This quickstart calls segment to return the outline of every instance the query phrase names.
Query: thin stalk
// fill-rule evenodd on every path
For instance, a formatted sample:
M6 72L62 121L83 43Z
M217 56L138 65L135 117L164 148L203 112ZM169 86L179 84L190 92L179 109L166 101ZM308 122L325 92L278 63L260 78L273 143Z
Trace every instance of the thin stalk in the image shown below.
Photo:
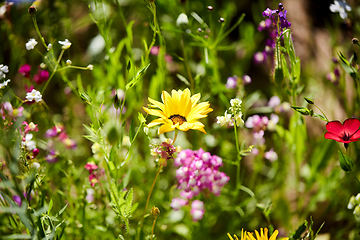
M32 20L34 24L36 31L37 32L39 36L41 41L46 49L47 49L47 46L44 39L41 34L40 29L39 31L38 25L36 19L36 17L34 16L32 16Z
M184 62L187 73L190 80L191 86L191 92L194 92L194 80L191 73L187 60L187 54L184 43L184 36L182 33L182 37L181 44L182 48L184 57Z
M62 57L64 53L65 49L62 49L62 50L59 56L54 69L51 75L43 88L41 92L43 94L49 83L52 78L56 72Z
M174 138L172 145L173 143L173 146L177 138L178 133L178 129L175 129Z
M136 239L140 240L141 231L143 226L144 219L149 202L150 198L156 182L158 176L162 168L162 166L160 166L157 172L153 182L149 193L147 199L143 214L141 220L140 225L138 229L137 237Z
M238 159L236 166L237 166L236 179L236 187L237 189L240 188L240 159L241 161L240 154L240 148L238 138L237 131L237 127L235 122L234 124L234 131L236 144L237 154L237 161Z
M154 231L155 225L157 218L155 218L153 222L151 236L151 240L153 239Z

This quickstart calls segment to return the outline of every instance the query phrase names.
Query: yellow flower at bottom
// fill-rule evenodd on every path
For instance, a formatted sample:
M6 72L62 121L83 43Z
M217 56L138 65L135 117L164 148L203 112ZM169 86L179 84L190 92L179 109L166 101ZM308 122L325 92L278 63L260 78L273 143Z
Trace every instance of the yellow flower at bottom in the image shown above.
M197 121L198 119L207 117L207 114L214 110L208 107L211 105L207 102L198 103L201 97L200 93L194 95L190 97L191 94L189 89L185 89L184 91L180 90L172 90L171 95L167 92L163 90L161 97L163 103L157 101L150 98L147 98L151 104L151 109L143 107L144 111L151 115L158 116L159 118L154 120L148 124L148 127L152 127L157 125L162 124L158 130L158 134L172 131L176 129L183 131L187 131L190 129L198 130L205 133L204 126L201 122ZM154 108L160 108L158 109L152 109Z
M263 231L262 227L260 230L260 235L259 233L256 229L255 232L256 239L253 235L253 233L245 232L242 229L241 237L240 239L235 235L234 234L235 240L276 240L276 238L279 232L277 231L279 230L275 230L273 234L268 239L268 230L266 227ZM228 238L229 236L230 240L234 240L229 233L228 234ZM284 238L281 240L287 240L290 238Z
M248 233L248 239L251 240L276 240L276 238L279 232L277 231L279 230L275 230L273 234L268 239L268 230L266 227L263 231L262 227L260 230L260 234L256 229L255 232L256 237L255 239L252 233ZM289 238L285 238L282 240L286 240Z

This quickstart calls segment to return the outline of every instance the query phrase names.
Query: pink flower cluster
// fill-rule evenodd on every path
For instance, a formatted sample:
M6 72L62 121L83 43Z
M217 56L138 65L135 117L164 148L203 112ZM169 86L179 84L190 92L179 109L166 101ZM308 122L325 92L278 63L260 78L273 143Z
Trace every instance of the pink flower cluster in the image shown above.
M36 147L36 143L32 140L33 134L29 133L32 132L37 132L38 130L38 125L33 123L34 122L28 123L25 120L22 124L23 127L24 125L24 130L20 129L20 133L22 136L22 141L21 143L23 147L32 152L32 156L29 156L27 157L32 159L36 157L39 153L39 149L37 148Z
M176 170L176 176L178 180L179 189L183 190L180 194L183 198L191 199L195 196L197 196L202 190L203 192L206 188L216 196L219 196L221 192L221 188L228 182L230 178L224 173L219 171L219 167L223 165L222 159L216 155L212 156L207 152L200 148L199 150L193 151L189 149L181 151L175 160L174 165L180 168Z
M73 149L77 147L76 143L73 139L69 138L66 132L65 131L64 126L59 124L59 125L54 126L46 131L45 133L45 137L50 138L48 141L47 146L49 153L46 157L47 162L52 163L58 162L57 161L57 151L55 151L55 145L53 141L53 138L57 139L62 143L64 144L67 149Z
M16 109L17 108L13 108L12 104L9 102L5 102L0 105L0 115L5 121L7 117L10 120L16 120L17 118L22 116L23 114L24 107L22 107L22 106Z
M48 80L49 76L49 72L40 68L38 68L38 70L36 74L34 74L32 79L35 83L39 85ZM21 66L18 72L22 74L24 77L29 78L30 78L30 75L31 67L29 64L25 64Z
M99 179L101 175L102 175L100 171L98 171L98 166L93 162L89 162L85 165L85 169L87 169L88 170L90 175L89 176L89 180L91 184L91 187L94 187L97 182L99 182Z
M202 191L208 190L216 196L220 195L222 187L231 179L224 173L219 171L219 167L223 165L222 159L216 155L212 155L200 148L199 150L195 151L188 149L180 152L174 162L175 166L179 167L176 171L176 177L178 180L178 188L183 190L179 193L182 198L174 198L172 201L171 206L174 210L178 210L189 203L189 200L198 195ZM192 216L193 221L197 221L203 218L203 215L205 211L203 202L198 200L194 200L191 205L190 213Z

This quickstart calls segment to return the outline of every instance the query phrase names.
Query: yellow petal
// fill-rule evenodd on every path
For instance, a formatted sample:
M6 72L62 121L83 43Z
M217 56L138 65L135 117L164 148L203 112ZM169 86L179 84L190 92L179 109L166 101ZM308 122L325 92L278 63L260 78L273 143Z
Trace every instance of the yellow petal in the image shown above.
M160 124L164 124L167 123L163 120L165 119L159 118L157 119L156 119L151 122L147 125L149 128Z
M277 231L279 230L275 230L271 237L270 236L270 240L276 240L276 238L279 232Z
M168 132L175 130L176 125L170 124L165 124L161 126L160 126L158 130L158 133L159 135L163 133Z
M148 98L149 102L153 104L152 108L153 107L157 107L161 109L163 111L165 111L165 105L162 103L157 101L150 98Z
M155 109L150 109L143 107L144 111L151 115L161 117L159 118L167 119L167 117L164 113L163 111Z

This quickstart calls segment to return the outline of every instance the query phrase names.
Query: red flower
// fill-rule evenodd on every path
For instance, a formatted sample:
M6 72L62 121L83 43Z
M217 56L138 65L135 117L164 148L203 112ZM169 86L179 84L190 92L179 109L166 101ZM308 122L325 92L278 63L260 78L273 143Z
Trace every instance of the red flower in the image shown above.
M346 119L342 125L341 122L337 121L333 121L329 122L326 124L326 128L328 132L326 132L324 137L327 139L331 139L337 141L337 142L348 143L358 141L360 138L360 133L359 129L360 125L360 121L358 119L353 118L349 119Z

